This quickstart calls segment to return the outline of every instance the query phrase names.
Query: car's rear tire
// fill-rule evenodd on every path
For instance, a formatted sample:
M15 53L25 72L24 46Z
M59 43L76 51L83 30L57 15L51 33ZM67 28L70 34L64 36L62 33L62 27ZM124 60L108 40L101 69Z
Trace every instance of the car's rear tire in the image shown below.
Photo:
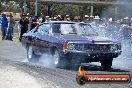
M104 71L105 70L111 70L111 69L113 58L108 58L110 59L101 60L101 65Z
M59 51L56 49L55 49L52 55L53 59L53 65L57 68L67 68L68 66L68 58L64 57L61 57Z
M40 56L35 54L31 45L30 44L27 48L27 57L29 62L38 62L40 57Z

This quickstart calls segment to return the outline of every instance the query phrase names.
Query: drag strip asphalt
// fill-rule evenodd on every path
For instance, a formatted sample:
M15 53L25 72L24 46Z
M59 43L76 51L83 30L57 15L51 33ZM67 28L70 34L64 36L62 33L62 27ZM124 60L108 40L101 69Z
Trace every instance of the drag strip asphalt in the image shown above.
M81 86L78 83L77 85L76 78L75 79L77 71L76 69L63 69L55 68L49 65L43 65L45 64L41 62L37 63L29 63L27 60L26 55L26 51L22 46L20 42L16 39L13 41L5 41L7 40L1 41L0 39L0 63L2 63L1 67L3 66L10 65L7 67L14 67L16 71L22 72L24 74L29 76L36 81L32 81L35 82L37 83L35 84L41 88L132 88L132 83L126 84L88 84ZM84 66L86 69L87 73L92 74L128 74L132 75L132 71L131 66L132 68L131 61L132 61L130 58L129 62L127 59L126 62L121 62L126 60L118 58L114 60L112 70L110 71L103 71L99 63L94 63L84 64ZM4 87L0 85L0 88L2 88ZM15 79L15 81L18 81L18 79ZM24 86L26 87L24 88L30 88L28 87ZM15 88L19 88L19 87L13 87ZM23 88L21 86L20 88ZM9 68L8 70L10 70ZM1 77L0 79L1 81ZM33 80L29 80L31 81ZM10 88L12 88L11 86Z

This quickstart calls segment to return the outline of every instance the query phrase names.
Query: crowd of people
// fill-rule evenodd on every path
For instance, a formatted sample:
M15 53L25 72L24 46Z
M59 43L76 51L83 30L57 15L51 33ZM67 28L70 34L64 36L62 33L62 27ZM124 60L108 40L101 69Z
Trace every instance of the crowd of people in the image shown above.
M126 17L118 19L120 18L102 18L102 19L98 16L90 16L86 15L83 17L79 16L75 16L75 17L71 19L71 16L69 15L62 16L60 15L56 15L51 17L49 16L43 16L39 17L37 16L33 17L29 15L22 14L20 17L22 18L19 20L20 34L19 40L21 41L21 39L22 35L28 31L29 30L31 30L41 23L51 21L70 21L79 22L83 22L91 24L91 26L96 30L94 31L98 32L99 36L117 38L130 39L132 40L131 38L132 34L132 18ZM2 40L6 39L7 40L12 40L13 36L13 32L15 24L15 21L12 15L12 14L6 16L6 14L2 14L1 18L0 16L0 20L2 35Z

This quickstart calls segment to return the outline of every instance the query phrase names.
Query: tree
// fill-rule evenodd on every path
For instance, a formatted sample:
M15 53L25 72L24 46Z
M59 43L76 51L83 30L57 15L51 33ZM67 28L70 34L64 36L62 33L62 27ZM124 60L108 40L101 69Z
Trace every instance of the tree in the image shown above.
M20 9L18 8L20 8L18 3L14 1L8 0L5 1L7 2L3 1L1 2L0 5L0 12L20 12Z

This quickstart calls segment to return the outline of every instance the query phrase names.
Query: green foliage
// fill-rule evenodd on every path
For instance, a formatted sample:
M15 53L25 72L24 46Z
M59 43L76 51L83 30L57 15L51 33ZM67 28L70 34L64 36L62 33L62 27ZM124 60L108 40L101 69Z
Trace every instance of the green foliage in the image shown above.
M20 8L18 3L12 0L6 0L6 2L2 0L2 2L0 4L0 12L15 12L13 13L17 12L20 12Z
M43 3L38 3L38 15L41 15L42 12L44 16L49 15L56 15L60 14L61 15L65 15L67 14L74 17L75 16L83 16L87 14L88 15L90 15L90 4L78 4L80 5L72 4L57 4L53 3L49 4ZM92 15L97 15L101 16L105 14L108 14L114 17L119 16L121 16L125 14L131 15L132 10L131 6L127 6L121 5L123 6L118 6L117 12L114 5L103 5L97 4L95 5L94 6L94 14ZM23 6L24 2L23 1L25 0L1 0L0 5L0 12L4 11L15 12L23 12ZM29 0L27 0L26 5L27 3L27 13L29 13L33 15L34 17L35 11L35 2L29 2ZM114 1L112 0L101 0L104 1ZM128 1L132 1L130 0L128 0ZM125 11L124 13L122 12ZM119 0L121 1L123 0L121 0ZM126 0L124 0L125 2ZM123 8L120 8L121 7ZM127 9L124 9L125 8Z
M0 1L0 14L2 11L2 3Z
M67 14L71 16L78 16L83 15L84 17L85 14L89 14L89 12L87 8L87 5L83 6L85 5L81 5L69 4L50 4L49 8L50 6L50 15L58 15L58 14L62 15L66 15ZM49 15L45 12L48 12L48 5L39 4L39 13L43 13L45 15Z

